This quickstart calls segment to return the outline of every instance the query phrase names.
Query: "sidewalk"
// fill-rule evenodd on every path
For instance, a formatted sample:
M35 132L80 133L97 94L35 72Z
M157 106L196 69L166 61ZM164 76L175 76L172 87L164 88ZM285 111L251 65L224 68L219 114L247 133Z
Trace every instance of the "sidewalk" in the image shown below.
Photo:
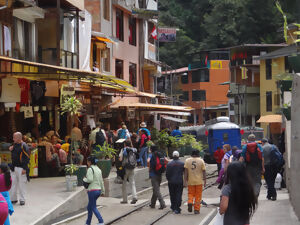
M287 189L277 190L277 201L271 201L266 199L267 189L263 186L262 186L259 198L258 208L250 222L251 225L299 225L300 223L292 207L289 199L289 195ZM210 225L214 225L214 219L208 224Z

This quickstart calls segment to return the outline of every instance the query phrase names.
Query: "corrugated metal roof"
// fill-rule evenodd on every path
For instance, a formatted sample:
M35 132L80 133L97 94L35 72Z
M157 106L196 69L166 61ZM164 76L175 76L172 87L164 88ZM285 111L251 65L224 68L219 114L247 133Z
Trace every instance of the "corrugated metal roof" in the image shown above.
M276 58L288 56L294 54L298 53L297 52L297 46L295 45L290 45L290 46L283 48L281 48L272 52L268 53L257 58L259 60L271 59Z

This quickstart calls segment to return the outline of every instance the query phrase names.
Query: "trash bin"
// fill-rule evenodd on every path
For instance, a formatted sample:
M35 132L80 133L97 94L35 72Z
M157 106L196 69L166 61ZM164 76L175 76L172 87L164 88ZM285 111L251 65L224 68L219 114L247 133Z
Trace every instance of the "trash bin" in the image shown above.
M87 166L85 165L81 165L75 173L77 177L77 186L83 186L83 179L86 175L87 171Z

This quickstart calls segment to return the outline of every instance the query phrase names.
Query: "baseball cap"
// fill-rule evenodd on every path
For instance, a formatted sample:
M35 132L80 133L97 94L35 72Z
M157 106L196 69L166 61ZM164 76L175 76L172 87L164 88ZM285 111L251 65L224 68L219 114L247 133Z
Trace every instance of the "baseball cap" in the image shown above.
M179 157L179 152L178 151L174 151L172 155L174 156L172 157Z

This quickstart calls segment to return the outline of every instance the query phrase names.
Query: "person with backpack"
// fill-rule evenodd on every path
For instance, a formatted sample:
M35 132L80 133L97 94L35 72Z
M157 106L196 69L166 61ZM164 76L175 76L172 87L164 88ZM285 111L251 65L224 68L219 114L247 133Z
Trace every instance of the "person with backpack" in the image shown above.
M118 139L126 139L124 140L130 139L130 135L126 125L122 125L122 128L117 131L117 135Z
M19 193L19 197L20 205L25 205L26 185L28 179L27 175L29 175L29 170L28 166L30 159L29 146L28 148L27 144L22 141L22 133L18 132L17 132L13 134L13 138L14 144L8 148L11 152L11 157L12 161L11 168L12 174L11 172L12 182L12 187L10 191L11 201L14 204L18 202L18 198L17 193Z
M119 160L122 161L122 165L125 169L125 174L123 178L122 189L122 193L123 199L120 204L126 204L128 203L127 198L127 180L128 180L131 186L133 199L132 197L132 199L131 204L135 204L138 201L137 196L135 183L134 172L135 167L136 169L137 161L137 149L132 147L131 148L132 144L130 140L131 139L129 139L125 141L125 146L120 152L119 156Z
M98 145L103 146L107 139L105 132L102 128L102 123L98 122L96 124L96 128L93 130L89 136L89 140L91 148L94 149Z
M183 188L183 182L184 166L184 162L180 161L179 158L179 152L175 150L172 154L173 156L173 160L167 164L166 173L166 177L168 181L168 185L170 196L171 203L171 207L172 211L176 214L180 214L181 212L181 208Z
M162 195L161 194L160 190L160 186L162 179L162 175L165 171L166 169L167 161L164 155L159 151L157 146L155 145L151 147L152 155L150 161L149 174L151 181L151 182L153 189L153 193L151 199L150 208L155 208L156 202L158 200L160 204L160 205L159 209L163 209L166 208L166 205Z
M206 185L206 169L204 161L200 158L198 150L193 150L190 158L186 159L184 167L185 169L184 176L185 180L185 184L188 188L188 212L192 212L194 206L194 214L199 214L200 212L200 203L201 205L203 187L207 186Z
M255 138L256 138L254 134L250 134L248 137L248 143L245 145L243 147L240 159L240 161L245 163L247 171L252 181L256 197L258 197L260 192L261 184L261 179L262 173L263 175L265 171L264 162L263 150L261 145L255 142Z
M97 165L97 158L92 155L87 158L87 164L89 168L88 168L86 176L83 179L84 182L88 183L87 191L88 197L88 204L87 208L88 212L86 223L86 225L90 225L91 223L93 213L94 213L98 220L98 221L97 225L104 225L104 222L102 217L99 211L98 211L96 203L98 198L105 193L105 189L103 180L102 176L102 172Z
M232 152L231 147L229 144L225 144L223 147L224 154L222 159L221 162L221 169L219 173L218 178L216 181L216 183L219 183L218 187L220 190L223 186L225 177L225 173L228 166L230 162L230 157L232 156Z
M140 134L139 144L140 150L139 157L141 164L142 167L147 167L147 163L148 151L147 141L149 141L149 139L147 135L147 132L144 130L140 130L139 136Z

